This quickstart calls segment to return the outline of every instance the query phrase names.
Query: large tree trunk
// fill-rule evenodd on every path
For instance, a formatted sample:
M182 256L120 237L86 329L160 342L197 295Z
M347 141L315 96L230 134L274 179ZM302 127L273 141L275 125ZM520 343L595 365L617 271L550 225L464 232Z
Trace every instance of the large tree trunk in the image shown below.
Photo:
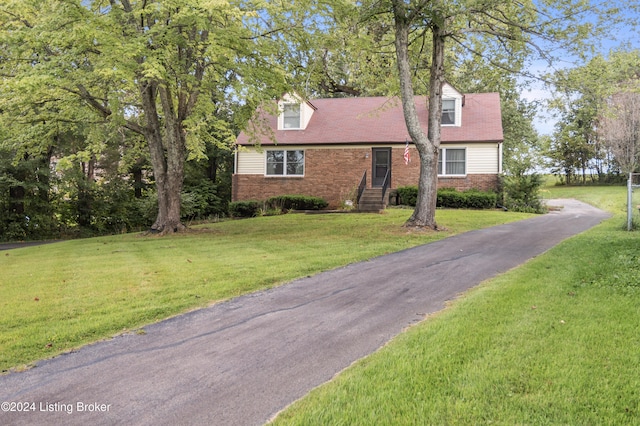
M181 222L181 195L184 173L184 157L180 153L180 147L176 147L180 142L167 137L166 157L162 138L156 131L148 139L158 198L158 213L155 221L151 228L152 232L163 234L178 232L187 228Z
M184 174L185 146L181 123L173 117L170 111L165 111L164 118L165 125L164 140L161 128L161 124L156 105L156 94L164 91L152 82L147 82L141 89L146 120L145 135L149 148L158 197L158 214L154 223L151 228L152 232L163 234L178 232L187 228L180 221L181 195Z
M413 214L404 225L438 229L435 217L437 198L437 172L440 141L440 131L442 104L442 88L444 81L444 30L432 22L433 42L433 54L431 68L430 89L428 109L429 113L428 134L425 134L420 124L415 104L411 69L408 50L410 25L405 4L402 0L393 0L396 39L395 40L396 54L404 116L408 132L418 150L420 159L420 172L417 202Z

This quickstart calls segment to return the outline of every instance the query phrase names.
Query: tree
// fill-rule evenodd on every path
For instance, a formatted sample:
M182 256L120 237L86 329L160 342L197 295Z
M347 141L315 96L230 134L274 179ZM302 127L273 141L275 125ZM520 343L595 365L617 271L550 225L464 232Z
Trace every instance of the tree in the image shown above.
M52 206L50 169L49 165L50 159L49 152L42 155L24 155L15 162L15 152L0 147L0 241L11 240L43 239L56 237L57 225Z
M445 0L405 1L391 0L387 2L361 2L362 17L375 19L377 24L383 14L391 16L401 99L408 131L418 149L421 165L418 199L414 213L406 224L435 228L435 197L437 181L437 160L440 138L442 83L450 77L451 69L446 65L452 51L458 57L487 61L493 66L525 74L527 58L540 58L552 62L558 47L582 55L589 36L604 30L605 26L592 25L585 15L607 23L610 29L616 18L616 6L591 5L580 0L567 0L560 2L536 2L530 1L515 3L492 0L479 2L474 0L451 1ZM429 123L427 134L419 127L414 104L415 86L427 80ZM426 71L427 78L423 78L422 71Z
M557 110L560 118L548 154L552 161L551 165L565 174L567 183L571 183L577 170L582 170L582 181L586 180L586 170L595 170L600 180L610 177L612 171L617 171L619 164L611 160L611 150L603 143L602 120L607 119L611 124L612 114L607 112L620 94L630 89L629 83L640 77L640 56L639 51L620 49L611 52L607 57L598 55L582 66L556 72L551 78L559 94L552 103L552 107Z
M549 139L546 155L550 160L548 164L554 174L564 174L564 179L567 184L571 184L577 181L577 172L582 168L582 181L586 181L586 170L592 166L597 170L599 177L603 178L605 166L604 161L605 156L601 147L597 130L599 112L601 108L603 95L607 88L607 61L601 56L596 56L583 66L567 70L560 70L550 77L559 93L556 99L551 102L552 108L557 111L559 118L553 137Z
M546 154L550 160L551 169L552 173L557 174L564 173L566 184L572 184L577 178L576 174L578 170L582 170L582 182L586 182L586 172L589 167L590 160L595 157L595 152L594 147L586 137L583 131L589 128L572 119L568 119L571 121L557 123L555 134L551 140Z
M401 96L407 129L419 152L421 164L418 198L416 207L407 225L437 228L435 216L437 177L437 160L440 142L442 87L445 77L445 48L448 40L473 56L486 59L497 66L509 67L508 57L513 56L520 59L523 55L536 54L548 60L553 59L546 49L545 44L557 45L564 41L563 47L581 50L590 30L599 28L581 21L585 14L598 12L600 16L610 19L614 14L613 8L599 11L584 2L568 0L551 4L528 1L516 4L502 1L468 1L426 0L410 2L399 0L391 0L388 10L393 15L396 56ZM431 60L428 64L429 76L429 127L426 135L419 126L414 101L414 63L424 63L423 58L412 58L409 54L410 45L427 45L431 47ZM384 9L384 3L376 3L378 10Z
M437 228L435 217L435 208L437 200L437 173L438 153L440 142L440 128L442 109L442 89L444 81L444 58L446 31L445 26L447 18L442 11L438 10L439 2L434 2L435 9L433 14L424 16L427 20L427 25L432 34L432 59L430 67L428 110L429 119L428 133L425 134L420 124L414 101L414 92L409 54L409 38L412 27L422 13L416 16L414 11L408 8L406 3L400 0L392 0L392 7L395 26L395 44L397 65L400 85L400 91L405 121L410 136L417 148L420 160L420 173L416 208L406 225ZM422 12L420 9L428 5L417 5L416 12Z
M622 90L609 97L607 111L602 118L600 130L606 144L613 154L616 161L628 176L627 211L627 230L631 231L633 227L632 186L633 182L632 173L636 171L640 163L640 85L638 80L628 81Z
M393 96L399 93L398 79L388 78L389 68L395 67L395 40L392 23L382 7L372 5L361 10L340 8L330 15L336 22L330 31L315 39L315 43L308 51L306 74L304 78L311 93L326 97L337 96ZM491 91L500 93L505 138L504 143L504 169L516 173L534 168L539 157L538 136L532 124L536 105L523 100L520 95L523 83L516 78L516 74L523 72L525 65L524 55L509 54L505 57L504 52L492 51L489 61L468 52L486 52L488 48L481 40L471 40L469 47L450 43L446 45L444 62L446 81L464 93L471 93ZM408 47L415 95L425 95L429 93L429 69L431 44L427 38L414 37Z
M634 87L628 87L627 90L616 93L609 98L607 111L603 114L599 129L607 147L611 150L615 160L625 174L630 174L636 171L640 165L640 91L632 91ZM638 87L638 82L630 82L630 86Z
M186 227L180 221L181 194L186 157L203 157L207 128L216 124L211 94L216 92L220 98L240 93L248 106L254 106L256 97L271 97L282 90L283 76L278 65L269 62L270 54L266 46L273 40L257 35L257 12L242 2L221 2L206 0L137 1L133 0L33 0L24 2L11 1L0 8L3 24L1 44L7 48L8 55L2 65L2 72L17 104L41 106L33 113L38 116L42 107L60 112L58 116L48 116L52 122L108 123L113 128L121 127L144 137L149 151L158 197L158 213L151 230L164 234L182 230ZM102 140L88 140L87 152L101 151ZM230 91L228 84L231 80L242 88Z

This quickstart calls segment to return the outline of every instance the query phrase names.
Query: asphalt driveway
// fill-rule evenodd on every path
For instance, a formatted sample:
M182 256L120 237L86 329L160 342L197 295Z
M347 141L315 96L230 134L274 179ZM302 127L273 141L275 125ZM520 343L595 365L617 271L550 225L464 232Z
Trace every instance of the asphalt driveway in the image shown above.
M517 266L544 252L566 238L590 228L609 216L604 212L574 200L555 200L565 208L535 218L468 233L295 281L278 288L241 297L146 327L146 333L126 335L88 346L76 352L41 362L32 370L0 376L0 424L63 424L68 425L149 424L261 425L282 409L360 358L378 349L409 325L442 308L447 301L484 280Z
M26 247L41 245L54 243L60 240L47 240L45 241L38 241L18 242L14 242L0 243L0 251L7 250L11 250Z

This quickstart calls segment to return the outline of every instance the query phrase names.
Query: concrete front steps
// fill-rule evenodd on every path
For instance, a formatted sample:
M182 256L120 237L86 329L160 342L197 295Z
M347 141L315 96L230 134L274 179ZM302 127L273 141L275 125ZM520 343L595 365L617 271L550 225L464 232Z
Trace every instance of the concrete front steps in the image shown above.
M386 204L383 199L382 188L366 188L363 193L358 204L358 212L380 212L386 208Z

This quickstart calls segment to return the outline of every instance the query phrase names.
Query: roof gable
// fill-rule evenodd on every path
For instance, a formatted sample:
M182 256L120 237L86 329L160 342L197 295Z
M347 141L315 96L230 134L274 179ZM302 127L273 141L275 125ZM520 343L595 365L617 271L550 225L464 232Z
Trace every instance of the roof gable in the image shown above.
M464 95L455 88L448 83L445 82L443 85L443 98L460 98L460 99L464 98Z
M410 138L406 126L400 100L396 97L358 97L354 98L333 98L312 100L315 110L305 130L278 130L277 121L278 117L274 115L264 115L259 118L264 119L269 128L273 130L271 135L256 135L257 142L264 145L281 144L293 145L318 144L354 144L403 143ZM499 93L494 93L465 94L465 103L462 113L462 122L460 127L442 126L442 142L501 142L503 138ZM426 133L427 121L428 113L426 96L416 96L414 101L421 124ZM240 145L252 145L256 142L246 132L242 132L236 141Z

